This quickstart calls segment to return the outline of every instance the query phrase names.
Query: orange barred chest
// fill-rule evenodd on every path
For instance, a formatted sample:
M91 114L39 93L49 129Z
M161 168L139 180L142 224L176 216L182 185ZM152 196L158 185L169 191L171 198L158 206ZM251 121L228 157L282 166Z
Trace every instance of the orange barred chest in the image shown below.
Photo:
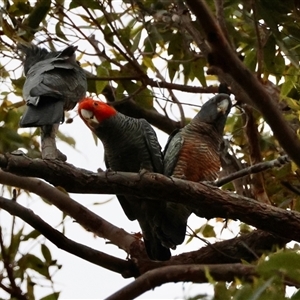
M210 144L201 142L202 143L193 141L193 143L184 143L180 151L179 158L176 166L173 172L173 176L176 177L196 182L202 181L206 181L215 180L218 176L218 172L220 168L220 161L219 154Z

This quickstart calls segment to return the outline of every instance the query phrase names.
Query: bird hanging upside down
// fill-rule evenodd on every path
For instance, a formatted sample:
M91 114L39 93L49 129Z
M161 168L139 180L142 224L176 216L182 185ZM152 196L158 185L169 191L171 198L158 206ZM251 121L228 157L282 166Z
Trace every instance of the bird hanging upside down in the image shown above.
M220 149L223 138L223 131L225 126L226 120L231 108L231 102L230 97L226 94L219 94L206 102L201 109L188 125L181 129L175 132L170 136L164 151L164 173L165 175L196 182L205 181L211 181L216 179L221 166L220 159ZM169 211L177 212L178 219L186 226L187 220L192 211L183 204L167 202L167 206ZM166 223L169 223L168 217L162 220ZM199 214L195 209L194 213Z
M27 46L19 43L18 47L25 56L23 62L26 79L23 88L23 96L27 104L27 108L20 121L20 127L41 127L42 149L42 158L47 159L54 159L59 158L65 160L64 155L56 148L55 137L57 131L60 123L64 122L64 111L73 109L78 101L79 101L85 96L87 88L87 83L85 73L76 60L75 53L77 47L73 46L69 46L62 51L54 51L50 52L47 50L34 45Z
M115 171L132 172L138 172L142 170L159 173L163 173L163 165L161 149L154 131L150 124L145 119L137 119L126 116L118 112L112 107L102 102L86 98L79 105L79 115L85 123L97 136L102 141L105 152L105 162L107 167ZM177 236L177 229L172 225L176 220L176 215L168 217L173 220L166 227L168 232L170 232L170 236L165 236L161 229L157 226L168 212L165 211L165 202L149 200L135 196L123 195L117 195L119 201L127 217L131 220L138 220L142 231L147 253L150 259L157 260L168 260L171 254L169 248L176 248L172 240L173 236Z

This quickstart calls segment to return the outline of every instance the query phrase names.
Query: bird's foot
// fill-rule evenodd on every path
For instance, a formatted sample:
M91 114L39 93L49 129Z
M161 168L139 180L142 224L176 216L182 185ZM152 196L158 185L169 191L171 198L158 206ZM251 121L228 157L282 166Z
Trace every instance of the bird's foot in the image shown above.
M42 159L53 160L57 160L55 159L62 161L62 162L66 162L67 158L68 157L59 150L57 149L51 149L51 151L44 151L47 149L43 149L42 154Z
M183 180L187 180L187 177L183 174L181 175L171 176L171 178L175 178Z
M66 162L67 160L67 156L61 152L61 151L57 149L57 159L61 161Z
M144 175L150 172L150 171L144 168L141 168L138 173L140 175L140 179L142 179Z
M100 168L98 168L97 171L97 173L103 173L104 171Z

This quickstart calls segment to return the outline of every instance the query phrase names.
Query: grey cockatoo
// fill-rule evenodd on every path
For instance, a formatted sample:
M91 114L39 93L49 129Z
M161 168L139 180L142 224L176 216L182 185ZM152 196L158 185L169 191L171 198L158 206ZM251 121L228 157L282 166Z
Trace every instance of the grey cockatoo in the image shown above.
M57 158L57 151L55 141L55 135L59 125L64 121L64 111L69 110L74 108L77 102L81 100L86 94L87 84L85 73L76 60L75 53L77 47L73 46L69 46L62 51L55 51L49 52L48 50L32 45L27 46L19 44L18 47L24 55L24 71L26 78L23 88L23 96L27 104L27 108L20 121L20 127L41 127L42 135L42 152L43 158Z
M112 107L102 102L87 98L79 103L79 114L85 123L97 136L102 141L105 152L105 158L106 166L114 171L133 172L138 172L143 169L152 172L163 173L163 163L161 149L154 131L148 122L143 119L137 119L126 116L118 112ZM149 257L154 260L168 260L171 254L169 248L176 248L172 238L177 235L177 228L172 225L176 223L176 215L168 217L173 220L167 224L165 227L168 232L172 232L170 236L164 234L159 225L167 212L165 211L166 205L165 201L160 202L141 198L134 196L117 195L119 201L127 217L131 220L138 220L141 227L146 248Z

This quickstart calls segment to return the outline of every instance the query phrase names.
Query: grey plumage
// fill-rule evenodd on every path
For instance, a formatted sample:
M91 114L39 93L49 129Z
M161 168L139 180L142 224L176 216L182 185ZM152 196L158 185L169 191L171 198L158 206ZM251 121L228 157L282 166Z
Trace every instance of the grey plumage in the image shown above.
M85 73L76 61L75 54L77 47L69 46L62 51L57 51L49 52L45 49L33 45L27 46L18 44L18 48L25 54L24 65L24 71L26 79L23 89L23 96L27 104L27 108L20 121L20 127L37 127L46 125L50 125L63 122L64 118L64 110L69 110L75 107L76 103L85 96L87 85Z
M187 126L175 132L170 136L164 151L164 175L171 176L196 182L212 180L216 180L220 166L220 148L223 138L223 132L226 120L231 107L231 102L230 97L226 94L219 94L206 102L198 113ZM166 211L171 211L177 216L176 221L177 230L178 235L173 238L179 245L184 239L188 217L193 211L183 204L179 204L168 202ZM171 221L167 214L166 218L162 220L161 228L169 227ZM173 231L168 230L171 234Z
M162 173L163 171L163 164L161 148L157 140L156 134L150 124L145 119L136 119L129 117L117 112L112 108L101 102L88 99L83 101L79 105L79 114L88 127L93 131L102 142L105 150L105 162L107 167L115 171L132 172L144 171ZM141 227L146 248L149 257L154 260L168 260L171 254L169 248L163 246L157 234L157 229L155 223L156 215L165 213L161 209L165 204L158 201L149 200L135 196L123 195L116 195L126 215L131 220L138 220ZM103 120L104 110L109 110L111 115Z

